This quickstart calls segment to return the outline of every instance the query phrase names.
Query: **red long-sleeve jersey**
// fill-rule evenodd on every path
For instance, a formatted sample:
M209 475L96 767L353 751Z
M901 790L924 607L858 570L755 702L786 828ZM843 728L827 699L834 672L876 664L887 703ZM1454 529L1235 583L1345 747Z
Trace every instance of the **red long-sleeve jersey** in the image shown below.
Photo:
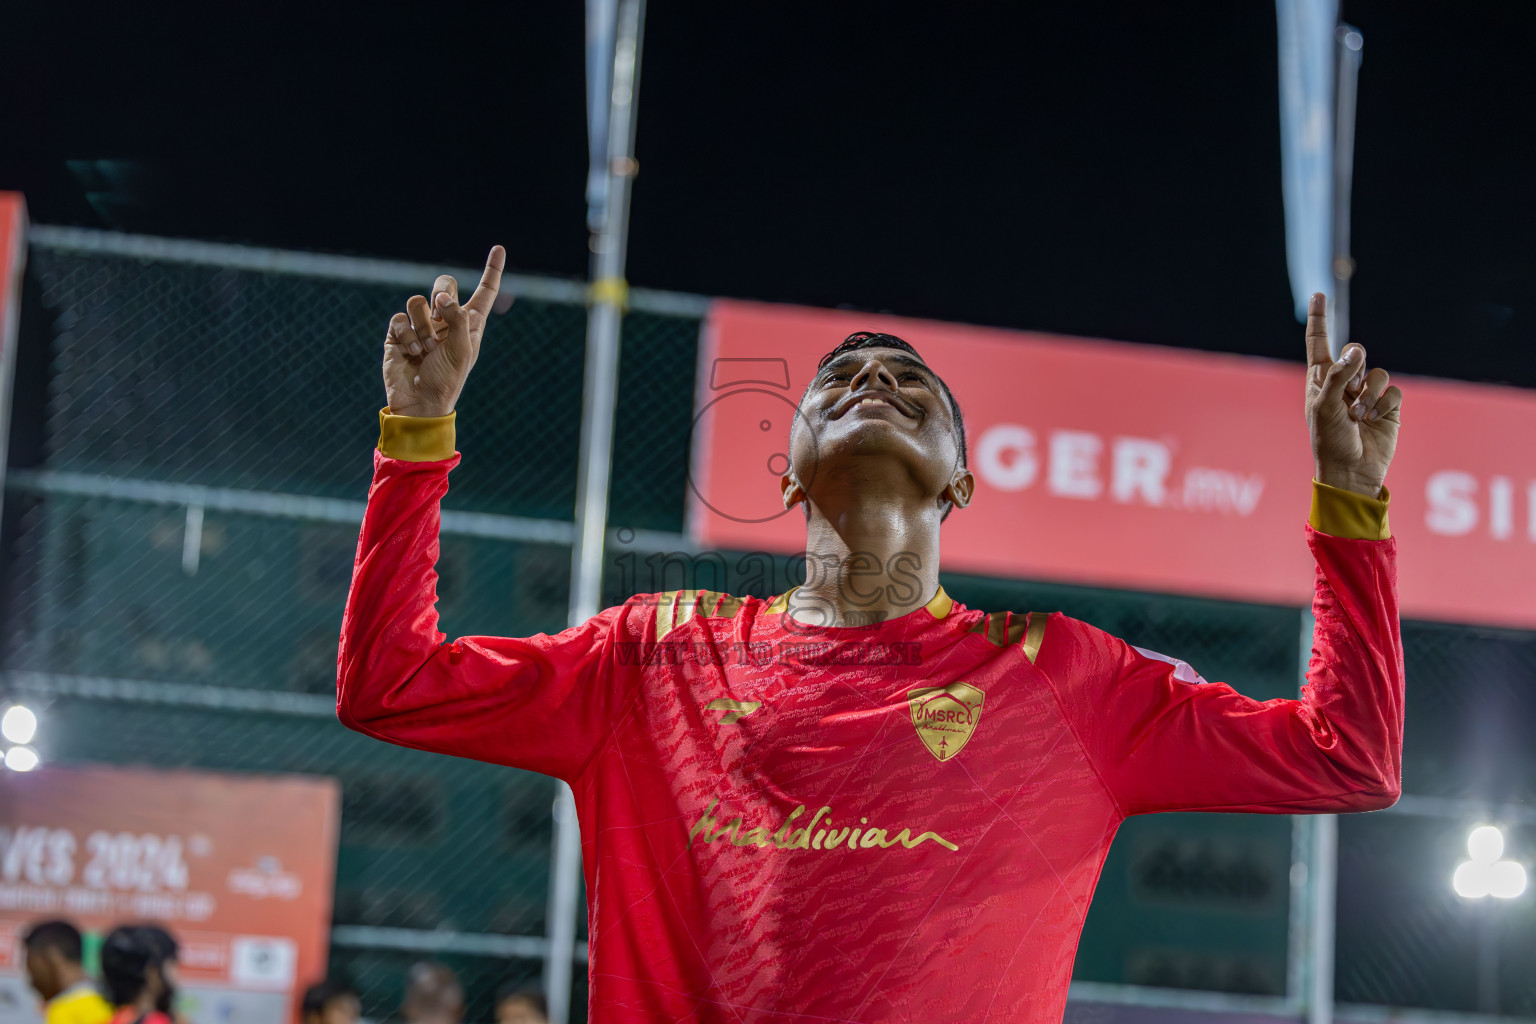
M1390 805L1399 791L1403 688L1392 540L1341 539L1306 528L1317 563L1314 650L1301 700L1257 701L1061 614L981 613L938 593L926 607L875 627L810 629L785 619L785 603L694 591L641 595L555 636L444 638L434 608L440 502L457 459L411 463L378 456L340 643L337 714L348 726L389 742L548 773L572 784L579 813L589 905L591 1018L597 1022L1060 1021L1077 943L1097 877L1119 823L1130 814L1170 810L1354 812Z

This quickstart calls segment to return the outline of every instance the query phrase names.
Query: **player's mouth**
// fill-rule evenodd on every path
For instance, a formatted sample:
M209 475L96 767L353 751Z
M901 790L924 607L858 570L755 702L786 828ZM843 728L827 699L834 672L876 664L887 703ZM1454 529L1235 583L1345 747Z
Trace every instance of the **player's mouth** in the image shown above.
M918 418L917 410L908 402L893 392L865 390L848 395L834 409L830 418L837 419L856 409L862 411L874 412L883 409L892 409L907 418L914 419Z

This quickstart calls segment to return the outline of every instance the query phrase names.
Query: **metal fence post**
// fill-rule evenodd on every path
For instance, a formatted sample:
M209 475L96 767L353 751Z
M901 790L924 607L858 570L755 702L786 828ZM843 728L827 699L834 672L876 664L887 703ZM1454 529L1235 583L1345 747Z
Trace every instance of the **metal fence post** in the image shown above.
M1332 1024L1333 1017L1338 815L1324 814L1315 816L1313 828L1311 883L1312 971L1308 1012L1308 1024Z
M1296 818L1293 847L1298 859L1293 861L1291 913L1300 915L1300 921L1293 920L1288 996L1302 1004L1308 1024L1333 1024L1338 815L1319 814ZM1306 684L1305 674L1311 658L1315 620L1310 609L1303 609L1299 617L1299 683Z
M1335 77L1335 135L1333 155L1332 270L1334 289L1329 306L1329 338L1331 349L1337 354L1349 340L1349 285L1355 266L1350 250L1350 218L1357 87L1362 55L1363 37L1358 29L1341 22L1335 30L1337 69Z
M7 459L13 372L15 363L23 273L27 256L27 215L24 200L17 194L0 194L0 503L3 503L5 472Z
M1305 1016L1310 1003L1310 988L1312 969L1311 883L1313 855L1313 815L1296 814L1292 816L1291 862L1289 886L1286 998L1289 1016L1299 1019Z
M627 298L625 267L630 186L636 169L633 148L644 8L643 0L622 0L617 9L608 123L607 200L601 230L592 236L593 278L588 327L577 502L577 530L572 555L570 623L577 626L599 612L617 391L621 323ZM562 782L557 787L548 930L550 942L545 978L551 1024L567 1024L570 1008L581 859L579 825L572 791Z

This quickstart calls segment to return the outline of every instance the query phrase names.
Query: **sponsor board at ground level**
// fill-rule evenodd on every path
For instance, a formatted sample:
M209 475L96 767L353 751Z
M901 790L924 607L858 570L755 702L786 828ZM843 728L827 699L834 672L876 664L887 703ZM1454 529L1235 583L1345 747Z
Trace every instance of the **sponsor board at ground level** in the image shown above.
M118 923L149 920L164 924L180 942L180 973L187 995L183 1008L191 1024L226 1024L231 1020L291 1021L300 985L325 976L339 813L339 787L333 779L292 776L241 776L185 771L155 771L49 765L30 773L11 773L0 793L0 1024L38 1024L37 1001L27 994L18 939L29 924L43 918L67 917L98 937ZM230 1017L238 1009L260 1015Z

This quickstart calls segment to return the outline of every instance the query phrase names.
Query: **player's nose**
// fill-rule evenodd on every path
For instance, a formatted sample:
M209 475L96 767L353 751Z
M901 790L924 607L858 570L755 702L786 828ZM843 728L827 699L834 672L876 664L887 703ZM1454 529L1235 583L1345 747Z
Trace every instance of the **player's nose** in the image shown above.
M881 388L892 391L897 389L896 378L880 359L872 357L859 369L850 382L850 389L856 391L869 387Z

